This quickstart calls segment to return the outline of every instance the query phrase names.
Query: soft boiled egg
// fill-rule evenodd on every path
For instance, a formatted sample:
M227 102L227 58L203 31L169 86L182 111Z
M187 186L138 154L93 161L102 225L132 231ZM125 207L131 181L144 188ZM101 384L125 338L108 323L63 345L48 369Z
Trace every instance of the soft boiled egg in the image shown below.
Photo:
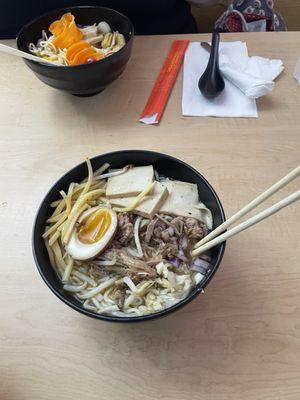
M72 256L76 260L86 260L95 258L98 255L105 250L113 238L117 228L118 221L116 212L109 208L104 206L96 206L82 213L78 220L69 242L66 247L67 253Z

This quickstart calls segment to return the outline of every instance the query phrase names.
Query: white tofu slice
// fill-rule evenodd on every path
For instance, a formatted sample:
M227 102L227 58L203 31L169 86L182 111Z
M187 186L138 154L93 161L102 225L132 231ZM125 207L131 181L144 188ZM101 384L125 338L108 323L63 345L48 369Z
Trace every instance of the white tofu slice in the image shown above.
M148 165L150 166L136 167L132 168L120 175L115 176L108 179L106 190L106 196L110 198L116 198L131 197L136 196L140 193L153 182L154 178L154 174L153 165Z
M158 182L155 182L152 193L144 198L144 200L135 208L133 212L144 217L152 219L157 212L168 197L168 189ZM126 198L117 198L110 201L113 206L122 207L130 207L136 197L128 197Z
M168 189L169 195L165 202L164 202L160 208L159 213L161 213L178 216L188 217L192 217L206 223L206 224L210 230L212 227L212 219L210 210L206 208L204 204L200 203L197 185L185 182L168 180L165 180L160 183Z

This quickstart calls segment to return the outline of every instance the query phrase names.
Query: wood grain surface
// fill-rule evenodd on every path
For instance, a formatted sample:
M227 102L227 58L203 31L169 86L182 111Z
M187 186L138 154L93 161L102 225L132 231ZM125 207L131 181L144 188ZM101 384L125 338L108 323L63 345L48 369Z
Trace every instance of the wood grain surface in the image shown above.
M31 233L34 216L40 202L49 188L63 173L89 156L120 149L150 149L168 153L182 159L200 171L217 191L228 216L299 164L300 146L300 92L292 73L297 58L300 54L300 33L280 33L276 34L240 34L223 36L223 40L246 40L250 54L283 59L286 70L277 81L275 92L258 101L259 119L186 118L181 116L182 74L178 78L160 126L143 126L137 121L174 37L136 37L132 58L124 74L100 95L90 98L76 98L47 87L37 80L20 59L0 54L0 252L1 256L0 297L0 400L65 400L74 399L137 400L141 399L188 400L298 400L300 396L300 291L299 204L293 205L268 220L230 240L221 267L204 294L180 311L161 320L133 325L110 324L90 319L68 308L53 295L38 275L31 253ZM299 179L266 202L266 206L299 188ZM186 36L193 40L208 39L205 35Z

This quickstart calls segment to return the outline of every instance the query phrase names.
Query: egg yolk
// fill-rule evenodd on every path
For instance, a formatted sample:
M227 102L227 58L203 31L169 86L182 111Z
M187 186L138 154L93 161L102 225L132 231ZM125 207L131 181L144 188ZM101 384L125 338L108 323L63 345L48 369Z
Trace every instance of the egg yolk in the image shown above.
M111 224L111 216L108 211L103 209L99 209L90 215L85 218L80 224L78 231L78 238L82 243L87 244L93 244L101 240L101 239L105 234L109 228Z

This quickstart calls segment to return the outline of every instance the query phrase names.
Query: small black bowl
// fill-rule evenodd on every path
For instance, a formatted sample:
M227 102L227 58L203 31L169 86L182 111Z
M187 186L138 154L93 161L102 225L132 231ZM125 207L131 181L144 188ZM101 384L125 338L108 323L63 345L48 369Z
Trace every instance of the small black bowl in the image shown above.
M212 264L211 270L207 276L201 282L185 299L171 307L162 311L144 316L130 317L120 317L101 315L88 310L84 309L81 303L62 289L62 283L51 266L42 236L45 228L45 223L53 210L50 206L51 203L59 198L59 191L66 190L71 182L79 182L87 176L87 169L85 161L68 172L57 181L47 194L40 206L35 219L33 230L33 253L36 264L40 274L45 282L55 295L66 304L78 311L88 316L101 320L119 322L132 322L149 320L164 316L180 308L195 298L210 281L218 268L223 256L225 248L225 242L213 248L211 252ZM162 175L178 180L186 181L197 184L201 200L212 211L213 219L213 228L215 228L225 221L225 217L223 209L219 199L214 190L202 175L185 163L171 156L155 152L140 150L125 150L110 153L94 157L91 161L94 170L98 168L106 162L110 164L112 168L119 168L129 164L134 164L135 166L152 164L157 172Z
M48 32L48 28L52 22L60 18L65 12L71 12L75 17L76 24L87 25L105 21L110 25L113 31L118 31L123 34L126 40L126 44L122 49L108 57L96 62L75 66L52 66L24 59L25 62L40 80L50 86L78 96L90 96L99 93L122 74L130 57L131 53L134 31L131 21L124 15L114 10L106 8L91 6L85 6L81 7L73 7L52 11L37 18L23 27L20 32L17 38L17 46L19 50L29 53L28 47L30 43L36 44L42 35L42 29Z

